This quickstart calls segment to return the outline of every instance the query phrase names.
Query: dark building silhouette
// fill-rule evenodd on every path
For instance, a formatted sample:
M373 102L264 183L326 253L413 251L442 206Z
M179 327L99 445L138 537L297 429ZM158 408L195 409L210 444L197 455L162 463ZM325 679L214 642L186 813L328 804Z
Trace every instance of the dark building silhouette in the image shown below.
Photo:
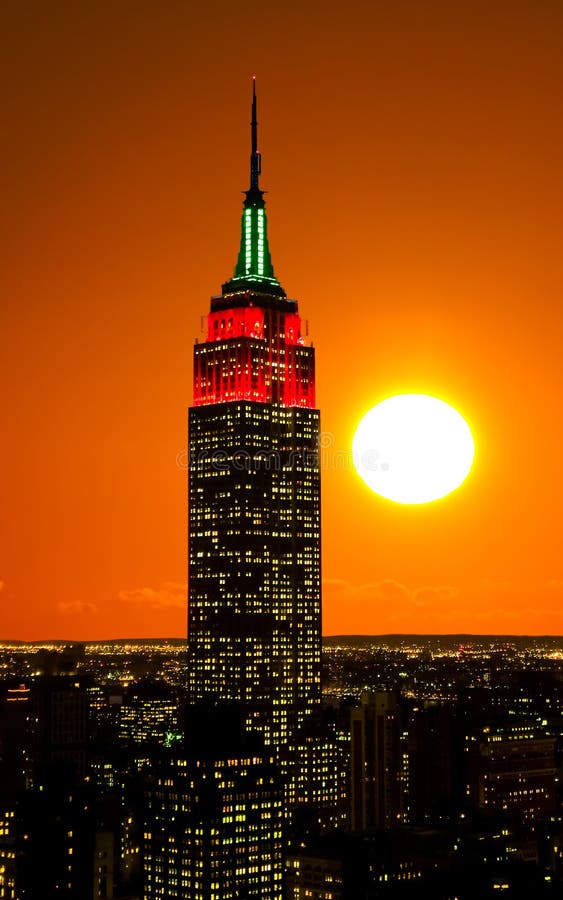
M30 690L28 685L14 681L0 682L0 897L9 900L17 900L20 883L20 871L25 858L25 844L22 838L21 807L21 799L30 775L30 761L28 723L30 716Z
M34 770L34 783L40 782L44 772L48 773L53 766L67 773L66 777L69 783L79 783L86 775L86 752L88 728L88 696L85 684L75 676L44 676L34 684L32 692L32 720L30 724L32 755Z
M406 827L366 830L347 834L334 832L305 842L290 852L288 859L287 897L296 900L418 900L429 897L433 900L482 900L502 896L523 899L560 896L560 883L552 884L553 878L535 864L535 841L513 829L504 820L493 817L471 820L466 818L446 823L439 827Z
M457 788L459 781L459 766L457 750L457 734L453 707L429 703L416 708L412 711L408 727L408 792L409 822L416 823L438 819L452 814L461 800L460 792Z
M7 692L6 704L11 714L20 709L25 712L25 720L21 716L19 741L22 748L24 785L18 780L18 790L14 792L10 828L13 832L13 857L15 869L15 897L19 900L53 900L58 897L67 900L81 900L92 897L93 859L91 849L94 824L92 817L92 790L86 782L87 700L83 684L73 676L43 676L34 680L29 691L23 686Z
M401 716L398 693L391 691L363 692L360 707L351 710L351 780L350 803L352 829L381 828L396 825L403 820L403 795L402 776L403 770Z

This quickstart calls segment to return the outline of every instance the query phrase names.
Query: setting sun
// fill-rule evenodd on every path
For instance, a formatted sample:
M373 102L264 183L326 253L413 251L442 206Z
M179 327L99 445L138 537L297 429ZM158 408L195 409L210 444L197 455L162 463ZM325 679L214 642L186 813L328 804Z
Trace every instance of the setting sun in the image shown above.
M358 474L374 492L387 499L404 504L421 504L442 498L458 487L463 482L470 471L474 455L474 444L469 426L458 412L446 403L434 397L420 394L405 394L388 398L369 411L360 422L353 438L353 457Z

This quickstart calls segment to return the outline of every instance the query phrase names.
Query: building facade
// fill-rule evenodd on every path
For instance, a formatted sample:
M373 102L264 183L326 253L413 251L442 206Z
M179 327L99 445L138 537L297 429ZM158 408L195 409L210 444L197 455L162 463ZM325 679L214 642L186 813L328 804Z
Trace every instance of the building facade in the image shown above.
M557 777L556 752L556 738L532 723L500 727L486 726L466 736L467 773L466 796L477 808L502 812L517 820L532 823L539 819L546 819L555 813Z
M154 760L145 786L144 871L144 900L236 900L240 898L278 900L282 899L283 791L274 757L261 750L260 742L242 734L238 736L228 727L223 730L223 740L216 730L227 724L220 714L210 733L205 725L201 727L195 744L188 740L183 751L166 752L160 761Z

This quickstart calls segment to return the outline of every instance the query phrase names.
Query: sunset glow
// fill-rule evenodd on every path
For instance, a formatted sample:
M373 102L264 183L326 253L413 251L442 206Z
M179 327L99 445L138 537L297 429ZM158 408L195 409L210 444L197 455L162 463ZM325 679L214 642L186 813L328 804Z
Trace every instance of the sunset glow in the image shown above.
M211 385L193 365L194 349L222 319L206 313L225 280L260 276L274 279L300 304L287 366L312 342L317 361L314 385L287 387L286 406L312 404L321 409L323 633L426 633L563 634L563 563L559 523L562 509L563 277L563 114L563 4L447 0L310 4L295 0L264 5L159 3L47 3L34 0L5 8L2 74L8 90L3 129L4 261L1 274L2 466L0 541L1 636L7 639L91 639L184 636L187 618L187 410L194 397L199 409L220 399L267 398L268 384L249 381L245 365ZM361 482L349 457L354 433L364 413L387 397L418 392L442 398L461 412L474 431L477 455L466 484L436 503L383 503ZM253 209L240 236L244 192L248 186L250 106L253 72L257 72L260 166L268 223ZM260 334L261 322L241 315L231 326Z

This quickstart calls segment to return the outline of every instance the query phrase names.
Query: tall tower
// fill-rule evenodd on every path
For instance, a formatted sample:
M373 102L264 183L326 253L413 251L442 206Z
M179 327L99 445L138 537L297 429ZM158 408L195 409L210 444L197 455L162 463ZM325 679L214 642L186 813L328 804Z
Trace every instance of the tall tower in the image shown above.
M289 298L274 274L268 241L264 195L259 185L261 161L257 140L256 93L254 84L252 103L250 181L243 207L241 243L233 277L223 285L221 295L212 297L205 341L194 345L194 402L189 411L189 543L188 686L190 702L231 702L240 705L246 729L261 731L266 742L280 750L280 757L290 759L297 750L300 730L320 702L321 641L319 412L315 407L314 349L304 339L297 301Z

